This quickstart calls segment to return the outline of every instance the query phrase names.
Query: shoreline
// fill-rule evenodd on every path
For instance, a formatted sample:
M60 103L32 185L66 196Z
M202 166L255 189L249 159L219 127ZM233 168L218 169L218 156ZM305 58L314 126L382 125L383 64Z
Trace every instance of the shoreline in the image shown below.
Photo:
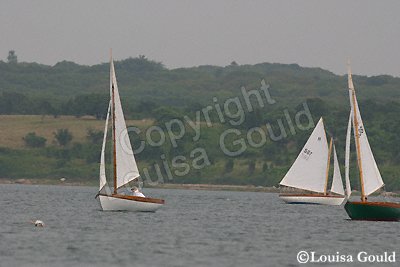
M229 185L207 184L174 184L170 183L168 184L146 185L145 188L164 189L196 190L223 191L251 192L278 193L302 193L297 190L286 188L268 187L249 185ZM0 178L0 184L12 184L35 185L47 185L70 186L84 186L97 187L97 183L90 182L74 181L70 182L66 180L64 181L52 179L14 179ZM400 197L400 192L384 192L379 196L392 197ZM358 196L360 192L354 191L352 195Z
M158 185L146 185L146 188L169 189L195 190L199 190L222 191L230 191L253 192L257 192L274 193L278 193L281 191L275 187L268 187L249 185L226 185L204 184L160 184Z
M200 190L223 191L232 191L255 192L279 193L279 189L275 187L268 187L249 185L226 185L204 184L158 184L156 185L146 185L145 188L164 189L171 189L194 190ZM49 179L12 179L0 178L0 184L12 184L35 185L49 185L72 186L96 186L98 185L91 182L81 182L77 181L69 182L68 180L64 181Z
M75 186L94 186L94 184L93 183L76 181L70 182L58 180L50 179L27 179L23 178L19 179L14 179L0 178L0 185L3 184L13 184L34 185L54 185Z

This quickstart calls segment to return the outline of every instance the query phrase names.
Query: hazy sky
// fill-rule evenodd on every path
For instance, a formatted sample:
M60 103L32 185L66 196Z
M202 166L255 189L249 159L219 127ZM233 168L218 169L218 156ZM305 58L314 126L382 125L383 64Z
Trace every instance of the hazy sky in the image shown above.
M234 60L240 64L252 64L264 62L297 63L302 66L319 67L341 74L346 73L346 59L351 58L354 73L368 75L388 74L400 77L400 1L267 1L223 1L215 0L181 1L177 0L161 1L140 1L62 0L10 1L0 0L0 59L5 61L9 50L16 50L19 61L36 62L51 65L63 60L90 65L108 61L109 48L113 48L114 59L123 59L143 54L150 58L163 63L170 68L193 66L208 64L225 66Z

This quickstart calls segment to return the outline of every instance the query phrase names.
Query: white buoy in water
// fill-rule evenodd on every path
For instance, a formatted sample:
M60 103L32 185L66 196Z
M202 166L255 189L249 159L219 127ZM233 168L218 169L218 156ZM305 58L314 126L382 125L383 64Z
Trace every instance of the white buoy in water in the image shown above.
M33 224L37 227L44 227L45 226L44 222L40 220L35 220L37 221L31 221L32 225Z

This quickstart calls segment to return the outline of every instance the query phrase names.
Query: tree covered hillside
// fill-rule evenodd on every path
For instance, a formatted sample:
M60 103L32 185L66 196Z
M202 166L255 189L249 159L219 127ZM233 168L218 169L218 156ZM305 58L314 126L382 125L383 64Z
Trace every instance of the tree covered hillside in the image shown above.
M334 137L340 162L344 162L344 141L347 124L349 105L346 76L339 76L319 68L305 68L295 64L264 63L253 65L239 65L234 62L225 67L211 66L202 66L190 68L168 69L158 62L140 56L115 62L116 72L124 110L129 126L140 130L128 132L134 148L145 146L136 156L142 173L152 177L163 177L159 182L233 184L276 185L293 162L312 130L312 126L323 116L328 134ZM109 99L109 63L90 66L84 66L64 61L52 66L41 65L36 63L0 62L0 177L21 178L51 178L64 176L71 179L97 181L98 166L104 119ZM353 79L356 89L361 111L369 140L388 190L400 190L400 149L397 145L400 141L400 78L384 75L369 77L354 75ZM351 180L357 186L357 171L355 167L351 171ZM355 164L355 153L351 158Z
M336 75L328 71L317 68L303 68L296 64L292 65L264 63L253 65L242 65L232 64L226 67L204 66L168 70L160 63L147 59L143 56L115 62L116 69L120 90L128 116L141 116L150 114L148 109L142 107L152 107L150 111L159 106L177 107L182 111L186 112L211 103L213 97L223 99L237 95L243 85L248 89L258 88L262 78L270 85L271 95L282 105L293 106L308 98L319 98L336 106L347 106L346 77ZM108 91L109 67L108 63L91 66L84 66L65 61L49 66L33 63L7 63L0 61L0 114L65 114L76 115L95 114L106 105ZM400 79L385 75L370 77L354 75L354 81L360 100L371 99L378 102L400 100ZM81 102L91 105L82 107Z

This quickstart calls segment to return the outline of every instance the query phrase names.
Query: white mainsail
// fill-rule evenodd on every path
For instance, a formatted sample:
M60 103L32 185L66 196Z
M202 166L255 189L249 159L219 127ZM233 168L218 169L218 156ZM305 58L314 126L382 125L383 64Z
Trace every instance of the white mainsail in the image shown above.
M110 77L110 92L112 95L112 90L114 90L114 103L113 110L114 108L115 134L115 141L116 159L117 183L117 188L121 187L140 176L131 145L124 117L121 103L118 88L114 67L113 61L111 58Z
M357 138L357 134L358 132L359 148L358 146L359 154L358 156L361 163L362 172L364 188L364 195L367 196L371 194L381 188L384 184L380 173L376 163L370 146L368 140L364 125L361 117L355 92L350 69L349 68L348 78L349 90L351 90L351 96L350 101L352 102L353 112L353 121L354 137ZM357 130L355 123L356 119L358 125Z
M352 125L352 118L353 114L351 110L349 117L347 131L346 135L345 154L345 174L346 190L346 194L347 198L349 198L352 192L351 187L349 175L349 171L350 153L351 131Z
M111 106L111 100L108 107L108 109L106 119L104 134L102 146L100 164L100 184L99 193L107 184L106 176L105 163L105 151L107 136L108 125L109 117ZM108 185L106 188L106 191L109 191Z
M325 178L328 156L328 146L322 117L320 119L305 145L295 161L280 183L282 185L315 192L323 193L325 188Z
M334 145L333 147L334 163L333 177L331 189L330 191L338 194L343 195L345 194L344 191L340 169L338 162L336 150Z

